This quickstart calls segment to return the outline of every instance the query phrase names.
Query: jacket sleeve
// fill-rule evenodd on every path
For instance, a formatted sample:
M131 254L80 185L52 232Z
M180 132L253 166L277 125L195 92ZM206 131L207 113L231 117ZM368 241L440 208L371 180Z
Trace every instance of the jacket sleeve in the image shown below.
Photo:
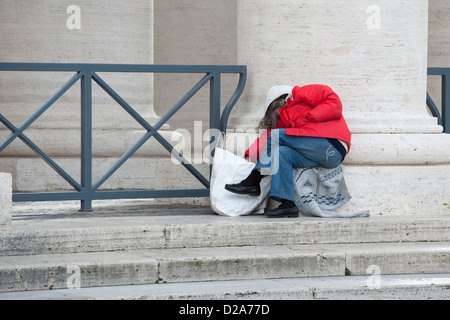
M270 130L268 130L267 133L261 135L249 148L244 155L246 159L248 156L248 160L252 162L257 162L263 149L264 149L268 137L270 133Z
M293 93L295 99L295 95L299 95L301 99L314 108L306 115L306 120L310 122L324 122L338 119L342 117L342 102L338 96L330 87L323 85L309 85L307 86L294 88Z

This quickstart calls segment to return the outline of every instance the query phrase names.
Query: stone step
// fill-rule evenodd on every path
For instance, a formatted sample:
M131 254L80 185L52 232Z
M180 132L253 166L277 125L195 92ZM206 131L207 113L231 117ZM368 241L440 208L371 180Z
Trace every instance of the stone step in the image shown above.
M369 218L347 219L330 219L301 217L297 219L268 219L262 216L253 216L234 218L218 217L205 209L199 214L187 214L181 210L178 214L161 216L155 215L123 214L119 216L81 215L24 220L14 220L10 226L0 228L0 256L112 251L172 248L188 248L265 245L336 244L398 242L441 242L450 241L450 215L424 216L420 215L394 216L373 216Z
M450 274L409 274L407 275L380 275L377 279L375 275L365 276L343 276L250 280L218 281L193 282L99 287L15 292L6 292L0 293L0 300L172 300L204 300L201 303L203 307L209 304L205 300L214 301L215 307L219 306L214 313L227 314L233 311L224 305L238 304L240 300L260 300L259 304L269 305L269 312L273 314L272 304L265 300L378 300L382 299L395 300L450 300ZM175 312L179 313L186 303L171 304L167 312L178 306ZM227 302L227 300L237 300L234 302Z
M79 286L83 288L108 286L205 281L244 280L284 278L343 276L347 275L354 276L372 274L385 274L450 273L450 244L446 242L431 242L399 243L326 244L215 247L158 249L111 252L98 252L9 256L1 256L0 275L0 292L12 291L62 289Z

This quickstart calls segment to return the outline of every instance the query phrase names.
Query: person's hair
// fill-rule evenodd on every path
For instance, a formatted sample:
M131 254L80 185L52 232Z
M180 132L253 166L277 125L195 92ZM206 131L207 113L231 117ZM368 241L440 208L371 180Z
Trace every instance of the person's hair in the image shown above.
M266 129L272 129L277 127L277 122L279 117L273 112L275 109L283 107L286 103L286 98L289 94L284 94L278 98L273 101L268 107L263 118L260 121L258 125L257 130Z

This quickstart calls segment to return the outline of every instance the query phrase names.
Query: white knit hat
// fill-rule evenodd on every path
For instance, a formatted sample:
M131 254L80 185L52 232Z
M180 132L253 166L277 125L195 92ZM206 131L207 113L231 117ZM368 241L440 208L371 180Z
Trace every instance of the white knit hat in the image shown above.
M291 99L292 97L292 92L293 88L292 86L282 85L278 85L271 88L270 88L267 94L265 102L265 110L267 110L267 109L272 102L281 96L285 94L288 94Z

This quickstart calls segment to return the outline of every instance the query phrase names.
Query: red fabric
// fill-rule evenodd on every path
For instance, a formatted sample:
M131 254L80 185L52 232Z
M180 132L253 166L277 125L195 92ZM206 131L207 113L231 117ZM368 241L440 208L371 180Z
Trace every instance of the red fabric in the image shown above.
M288 104L280 109L280 118L277 124L278 128L285 128L287 135L316 137L338 139L347 143L350 150L351 142L351 135L342 113L342 104L340 99L334 91L327 86L314 84L301 87L294 87L292 93L293 98L288 100ZM263 135L246 151L245 155L250 157L250 160L257 159L265 144L270 130L268 130L267 134Z
M249 161L253 162L257 162L257 160L258 160L262 150L264 149L266 142L271 130L268 130L266 133L261 135L249 148L245 153L245 157L249 157Z

